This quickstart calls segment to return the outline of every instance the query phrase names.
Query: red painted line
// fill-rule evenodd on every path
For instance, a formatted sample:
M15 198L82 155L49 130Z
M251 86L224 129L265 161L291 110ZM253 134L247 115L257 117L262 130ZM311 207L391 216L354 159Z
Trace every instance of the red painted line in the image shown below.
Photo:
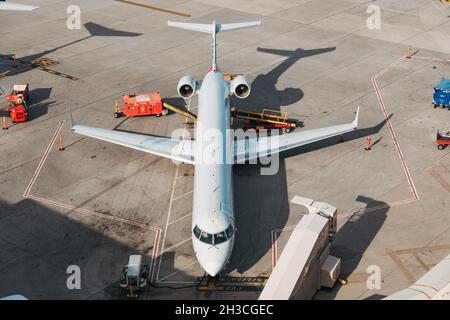
M126 224L153 231L157 231L161 229L152 226L140 223L135 221L117 217L103 213L98 212L82 208L80 208L70 205L47 199L31 195L28 195L26 198L32 199L39 202L48 204L62 208L87 214L101 218L104 218L112 221Z
M394 129L388 115L385 104L380 91L376 79L380 76L378 75L374 76L376 77L372 77L372 83L379 101L379 105L384 115L386 121L398 155L400 160L411 191L413 195L413 198L418 200L419 198L418 194L408 167L404 156L400 146ZM405 59L404 55L402 58L397 60L396 63L390 65L390 69L394 66Z
M154 245L152 252L151 270L150 275L150 282L153 283L155 277L156 267L156 262L158 255L158 248L159 246L161 229L160 229L156 231Z
M152 281L154 276L156 260L157 260L161 229L153 226L144 224L134 221L118 217L116 217L102 213L86 209L77 207L52 200L34 196L30 194L32 188L42 168L50 153L51 149L64 125L65 121L62 121L58 126L43 155L24 192L23 197L28 198L43 203L66 209L91 215L102 218L108 219L113 221L130 225L155 232L155 237L153 249L151 253L151 266L150 281Z
M28 185L24 192L23 197L27 197L31 190L40 172L42 167L46 160L50 152L52 147L56 140L63 126L65 121L62 121L58 126L53 136L44 153Z

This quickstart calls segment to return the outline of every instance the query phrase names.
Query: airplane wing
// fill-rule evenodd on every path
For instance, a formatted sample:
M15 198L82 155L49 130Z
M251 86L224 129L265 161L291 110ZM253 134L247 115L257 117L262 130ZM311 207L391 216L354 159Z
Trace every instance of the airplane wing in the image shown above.
M328 127L308 130L281 135L248 139L235 141L234 144L234 162L237 164L242 164L246 161L254 160L260 157L268 156L311 143L356 130L358 125L359 107L358 107L354 121L348 124L336 125Z
M145 152L186 163L194 164L194 141L190 140L176 139L138 134L99 128L91 127L83 125L73 124L72 116L70 114L71 120L71 128L73 132L90 137L120 145Z
M7 2L4 0L0 0L0 10L22 11L31 11L36 9L39 7L35 6L22 4L17 3Z

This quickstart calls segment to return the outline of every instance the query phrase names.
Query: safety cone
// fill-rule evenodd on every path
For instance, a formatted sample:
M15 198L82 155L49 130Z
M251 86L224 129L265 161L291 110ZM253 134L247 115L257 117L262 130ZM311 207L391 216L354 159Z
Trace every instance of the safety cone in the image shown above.
M411 46L408 46L406 50L406 54L405 55L407 59L410 59L412 55L412 51Z
M17 67L16 62L16 56L14 53L13 58L13 68L16 68Z
M6 121L6 117L4 116L3 116L2 122L3 126L2 124L2 130L6 130L8 129Z
M63 142L63 138L61 133L59 136L59 151L61 151L65 150Z
M371 146L372 140L370 135L368 136L367 137L365 150L367 151L371 150Z
M341 134L339 137L339 142L341 143L345 141L344 137L345 136Z

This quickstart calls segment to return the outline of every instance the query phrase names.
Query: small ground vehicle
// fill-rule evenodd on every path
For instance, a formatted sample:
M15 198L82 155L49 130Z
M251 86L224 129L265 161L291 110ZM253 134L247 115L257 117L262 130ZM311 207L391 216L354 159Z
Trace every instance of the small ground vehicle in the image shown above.
M29 97L29 84L23 85L14 85L12 91L7 100L8 104L8 111L12 122L16 123L19 122L24 122L28 120L27 106L26 102Z
M138 116L155 115L158 117L167 113L166 110L163 110L163 105L161 97L158 92L152 92L143 94L135 95L137 94L127 95L123 95L123 107L121 110L117 105L114 114L116 118L123 116L131 117Z
M432 103L435 108L439 106L444 108L448 108L450 111L450 79L445 79L443 78L434 88L434 93Z
M438 130L436 139L437 147L440 150L446 149L447 145L450 145L450 132L445 133L447 134L441 134Z
M148 279L149 273L149 269L148 265L142 265L142 255L130 255L128 264L123 268L120 279L120 286L127 289L127 297L138 298L140 290L146 287Z

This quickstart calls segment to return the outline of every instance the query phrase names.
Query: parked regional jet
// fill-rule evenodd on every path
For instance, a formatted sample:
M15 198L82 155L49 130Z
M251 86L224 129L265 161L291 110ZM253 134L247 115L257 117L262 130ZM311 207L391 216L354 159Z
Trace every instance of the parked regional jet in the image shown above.
M232 251L235 235L235 229L233 205L232 164L241 163L244 159L253 160L264 154L273 154L352 131L357 128L358 112L353 122L347 124L339 125L276 136L234 141L230 134L230 107L229 96L233 94L239 98L247 98L250 93L250 84L244 75L227 82L217 66L216 55L216 33L260 25L260 21L228 24L198 24L173 22L169 21L168 25L174 27L212 34L212 60L210 68L202 81L196 81L190 76L183 76L178 83L178 94L185 99L189 99L198 93L199 99L196 140L177 139L144 135L85 126L72 123L72 130L77 133L186 163L193 164L195 168L192 221L192 240L197 259L204 270L211 276L217 275L227 263ZM219 132L222 138L211 140L211 136L199 133L199 126L203 132ZM205 156L214 158L219 161L205 161ZM272 139L277 139L277 148L273 148Z
M38 8L37 6L27 5L24 4L14 3L4 0L0 0L0 10L22 11L30 11L34 10Z

